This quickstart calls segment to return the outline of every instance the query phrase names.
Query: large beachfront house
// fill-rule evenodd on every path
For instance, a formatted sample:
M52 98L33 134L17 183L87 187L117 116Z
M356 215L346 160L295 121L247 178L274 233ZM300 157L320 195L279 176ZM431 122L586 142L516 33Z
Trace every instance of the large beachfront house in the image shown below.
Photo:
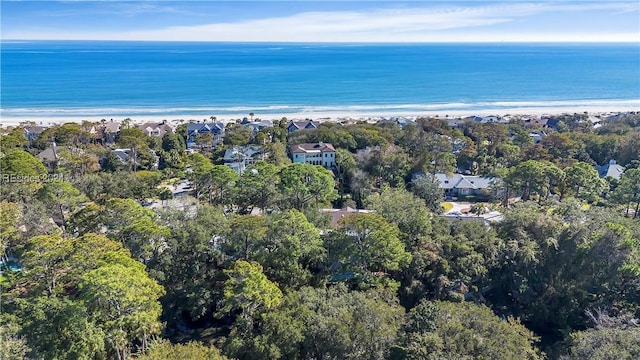
M304 121L290 121L287 126L287 132L290 133L303 129L316 129L320 125L320 121L315 121L308 120Z
M471 196L484 197L490 197L494 192L494 187L498 179L488 177L474 176L459 174L454 174L450 175L443 173L436 173L435 176L436 180L439 184L439 188L445 190L445 196L448 198Z
M335 167L336 164L335 149L331 144L321 142L317 143L309 143L294 145L291 146L291 154L293 163L306 163L314 165L321 165L328 169Z
M173 127L165 121L159 122L161 123L155 122L148 122L138 126L138 128L142 131L148 136L159 137L163 137L167 132L172 133L175 131Z
M260 120L262 121L244 122L240 124L243 126L248 127L252 129L253 133L256 133L264 129L268 128L272 128L274 125L272 121L266 120Z
M200 135L212 134L212 145L217 143L222 140L225 128L223 123L219 122L213 122L211 123L193 123L187 124L187 148L192 148L196 146L198 137Z

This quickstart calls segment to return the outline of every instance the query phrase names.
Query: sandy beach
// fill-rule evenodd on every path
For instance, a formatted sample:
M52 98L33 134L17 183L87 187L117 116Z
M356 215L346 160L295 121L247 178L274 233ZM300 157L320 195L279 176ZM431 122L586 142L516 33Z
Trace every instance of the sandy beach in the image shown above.
M623 106L617 104L613 106L583 106L551 107L526 107L472 110L444 110L412 112L380 112L374 113L362 112L328 111L300 113L273 113L265 114L255 113L254 119L269 120L279 120L285 117L290 120L299 120L310 119L322 121L364 120L375 120L398 117L407 118L431 117L446 118L461 118L474 115L483 116L493 115L500 116L508 116L539 117L545 115L551 115L581 113L587 112L593 115L603 115L621 112L640 112L640 107L636 105ZM0 126L14 126L24 122L32 122L42 125L54 125L69 122L98 122L102 119L121 121L128 117L135 123L140 123L165 120L176 123L191 121L210 121L210 116L216 116L218 121L229 122L248 117L248 113L224 114L205 114L165 115L161 114L132 116L112 115L107 114L101 115L80 116L76 115L70 116L0 116Z

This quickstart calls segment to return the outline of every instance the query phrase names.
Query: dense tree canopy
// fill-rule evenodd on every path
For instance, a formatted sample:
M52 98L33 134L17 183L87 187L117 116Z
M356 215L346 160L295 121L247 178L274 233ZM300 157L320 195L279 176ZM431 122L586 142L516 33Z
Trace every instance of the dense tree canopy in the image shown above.
M128 119L117 134L97 132L107 123L66 124L47 128L37 140L27 139L23 128L0 129L0 304L0 359L33 359L467 359L638 359L638 312L640 301L640 146L640 116L635 113L601 116L601 127L590 126L594 115L565 113L543 128L537 120L512 116L509 123L480 123L476 119L426 118L402 121L322 123L317 128L287 132L287 118L257 132L239 122L227 126L223 142L212 136L197 137L195 147L186 151L187 121L161 138L147 135ZM492 192L469 187L469 194L443 204L444 191L434 172L494 177ZM336 168L290 163L290 145L318 141L330 142L336 149ZM239 172L224 164L224 151L234 145L264 146L265 151ZM41 160L36 156L56 142L56 161ZM112 149L125 147L137 154L124 162ZM599 177L608 168L610 177Z

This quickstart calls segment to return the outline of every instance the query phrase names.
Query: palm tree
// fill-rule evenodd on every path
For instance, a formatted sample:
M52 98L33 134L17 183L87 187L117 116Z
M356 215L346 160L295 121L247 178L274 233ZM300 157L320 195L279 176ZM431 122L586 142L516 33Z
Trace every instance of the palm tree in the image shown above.
M251 121L253 121L254 113L252 112L250 112L249 115L251 119Z

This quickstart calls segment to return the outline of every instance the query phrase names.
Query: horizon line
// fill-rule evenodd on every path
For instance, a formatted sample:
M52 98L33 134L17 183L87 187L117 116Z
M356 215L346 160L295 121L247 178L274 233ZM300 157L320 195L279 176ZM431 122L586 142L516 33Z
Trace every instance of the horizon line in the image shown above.
M640 41L610 40L612 41L595 41L591 40L579 41L574 40L570 41L562 40L528 40L524 41L504 40L496 40L458 41L454 40L442 41L433 40L429 41L269 41L255 40L251 41L247 40L240 41L218 40L166 40L144 39L133 39L129 40L117 39L44 39L16 38L4 39L0 38L0 44L6 42L100 42L127 42L131 43L136 42L159 43L216 43L257 44L502 44L500 43L509 44L634 44L640 46Z

